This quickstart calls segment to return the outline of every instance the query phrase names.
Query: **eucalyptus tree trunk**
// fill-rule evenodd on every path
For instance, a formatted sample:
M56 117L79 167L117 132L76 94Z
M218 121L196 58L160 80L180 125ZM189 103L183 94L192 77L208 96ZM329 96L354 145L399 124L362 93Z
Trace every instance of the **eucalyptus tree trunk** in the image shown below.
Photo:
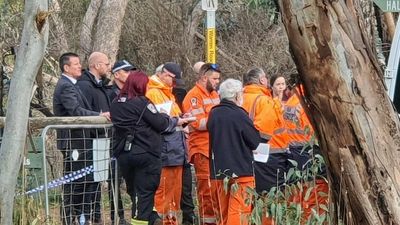
M195 35L197 31L197 29L203 18L205 13L204 12L201 8L201 1L197 1L190 13L187 17L187 19L185 22L185 42L186 50L188 55L192 55L195 46L194 45Z
M61 8L58 0L51 0L50 11L54 11L50 16L51 20L54 25L55 30L54 31L54 39L56 40L58 53L57 56L59 56L69 50L69 46L65 30L64 22L60 16L59 15Z
M4 133L0 150L0 224L8 225L12 224L13 206L17 177L22 161L27 131L28 118L31 90L36 76L43 59L48 40L48 24L47 19L49 14L48 9L48 0L31 0L25 1L24 18L24 24L20 46L17 55L15 67L13 73L8 99L6 119Z
M88 8L85 14L82 25L81 29L80 42L80 54L84 63L87 59L89 55L92 51L93 45L92 30L94 26L102 1L103 0L91 0Z
M96 32L93 38L93 51L99 51L104 53L108 55L111 63L114 63L119 49L119 42L121 34L122 24L123 26L123 20L127 6L128 0L103 0L99 11L96 28ZM133 29L132 27L127 29Z
M400 125L398 116L386 93L382 74L371 39L367 36L363 19L359 17L362 13L356 1L346 1L342 0L328 1L280 0L279 5L283 22L286 28L293 57L305 88L309 114L317 131L320 144L329 168L333 203L337 210L333 217L347 224L373 225L400 224L400 177L399 162L400 140Z
M394 18L392 13L390 12L385 12L384 14L383 12L384 18L384 19L386 26L386 31L388 35L389 39L389 40L393 42L393 40L395 32L396 27Z

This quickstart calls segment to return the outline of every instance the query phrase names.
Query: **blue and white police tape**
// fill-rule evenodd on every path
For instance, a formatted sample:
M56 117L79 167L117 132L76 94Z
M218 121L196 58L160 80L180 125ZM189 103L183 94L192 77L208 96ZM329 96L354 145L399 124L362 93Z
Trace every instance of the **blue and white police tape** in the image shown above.
M93 165L92 165L85 168L73 172L55 180L51 181L47 184L48 189L54 188L65 184L69 183L86 176L94 171ZM44 185L42 185L38 187L30 190L24 193L26 195L28 195L40 192L44 190ZM21 193L17 195L23 195L23 193Z

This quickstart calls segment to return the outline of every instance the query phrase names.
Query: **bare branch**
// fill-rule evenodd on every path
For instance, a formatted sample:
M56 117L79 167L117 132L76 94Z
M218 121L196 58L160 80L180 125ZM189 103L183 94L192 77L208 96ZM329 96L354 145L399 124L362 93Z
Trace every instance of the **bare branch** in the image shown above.
M82 24L80 42L80 50L84 60L87 59L88 56L92 50L92 42L93 44L92 36L92 30L93 26L98 14L102 1L103 0L92 0L87 10Z
M50 107L45 106L44 104L36 103L32 103L30 104L32 108L37 110L41 112L41 113L47 117L53 117L54 115L49 108Z
M217 53L219 54L230 62L234 65L238 67L239 68L243 68L243 66L234 59L231 57L221 49L217 47ZM199 32L195 31L195 36L204 41L205 41L205 37L201 34ZM174 14L171 14L175 19L183 23L182 18L181 18ZM168 9L161 3L159 5L166 11L170 13ZM193 24L190 26L194 26Z
M128 0L104 0L99 11L99 17L97 21L96 32L93 44L93 51L99 51L104 53L108 55L110 59L111 64L115 63L115 59L118 52L119 46L120 34L121 36L122 23L127 5Z
M50 8L52 12L55 12L50 15L51 20L54 24L55 29L55 33L54 38L58 39L56 41L59 52L60 53L66 52L69 48L68 41L66 37L66 35L64 23L62 19L58 14L60 11L60 6L58 0L52 0L51 3Z

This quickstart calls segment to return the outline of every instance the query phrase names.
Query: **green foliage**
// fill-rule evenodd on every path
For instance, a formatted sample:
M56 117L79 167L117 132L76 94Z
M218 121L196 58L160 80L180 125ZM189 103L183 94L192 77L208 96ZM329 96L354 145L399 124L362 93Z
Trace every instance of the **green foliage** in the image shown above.
M262 193L261 195L251 188L246 188L246 192L253 198L244 200L246 204L253 204L253 209L250 218L252 224L258 225L262 223L263 218L269 218L274 221L275 224L285 224L290 225L294 224L321 225L330 223L329 210L327 205L323 204L318 204L310 210L312 212L309 218L305 218L304 210L302 207L301 203L293 201L293 196L299 192L304 193L303 197L304 201L309 201L311 194L315 189L315 183L316 179L320 179L319 174L325 162L324 161L322 156L317 154L314 156L312 147L309 152L313 157L307 162L305 168L302 170L297 169L298 163L293 160L289 160L293 166L285 176L285 183L281 186L272 187L268 193ZM226 193L229 189L234 192L238 190L238 186L233 177L226 174L227 171L221 172L220 170L219 175L223 174L225 177L223 182ZM318 192L318 197L327 197L328 193L322 192ZM305 191L303 188L306 183L310 184Z
M219 176L223 175L224 177L223 182L223 186L225 193L232 192L230 193L234 193L233 194L237 192L239 188L239 186L234 178L235 178L235 174L232 175L232 176L226 173L230 170L226 170L224 171L219 171L217 175L218 176Z
M303 201L311 201L310 197L313 191L315 191L316 179L324 179L319 175L325 163L321 155L312 153L314 152L313 146L309 142L308 147L303 149L304 152L308 148L308 153L312 156L301 171L297 168L298 164L295 160L288 160L293 166L285 175L285 183L280 186L273 187L267 192L260 194L252 189L248 189L247 192L252 195L253 210L250 218L253 224L261 224L262 219L266 217L278 224L329 224L330 222L329 210L327 205L317 203L311 210L311 215L307 218L305 218L305 212L300 202L294 201L293 197L300 192L303 197ZM328 193L323 192L319 192L316 194L320 197L327 197Z

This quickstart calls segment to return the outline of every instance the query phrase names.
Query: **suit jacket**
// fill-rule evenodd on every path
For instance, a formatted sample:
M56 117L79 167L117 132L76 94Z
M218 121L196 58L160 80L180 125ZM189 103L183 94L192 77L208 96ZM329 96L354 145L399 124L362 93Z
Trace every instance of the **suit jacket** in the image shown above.
M55 116L98 116L99 113L92 110L84 96L77 86L72 83L67 77L61 76L55 88L53 98L53 109ZM63 130L57 130L57 147L62 150L69 149L86 149L91 148L91 140L85 140L90 137L90 132L87 132L81 129L65 129ZM86 138L83 141L82 138Z

